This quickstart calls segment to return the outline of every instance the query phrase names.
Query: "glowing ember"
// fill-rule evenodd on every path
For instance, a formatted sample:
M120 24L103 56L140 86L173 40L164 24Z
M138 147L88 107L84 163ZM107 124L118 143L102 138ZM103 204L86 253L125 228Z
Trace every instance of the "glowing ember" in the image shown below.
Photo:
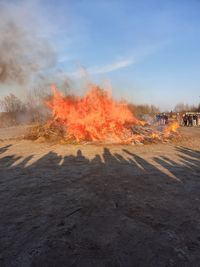
M136 119L128 108L127 103L123 101L114 101L107 92L94 85L91 85L86 95L81 98L79 97L63 97L58 91L55 86L52 86L53 94L52 100L48 101L47 104L52 111L54 119L59 122L65 127L68 139L72 139L78 141L98 141L120 143L129 143L134 140L142 141L143 137L138 135L134 135L131 129L132 126L137 124L141 125L140 121Z
M159 138L159 134L155 133L151 133L153 134L150 134L150 138L155 139Z

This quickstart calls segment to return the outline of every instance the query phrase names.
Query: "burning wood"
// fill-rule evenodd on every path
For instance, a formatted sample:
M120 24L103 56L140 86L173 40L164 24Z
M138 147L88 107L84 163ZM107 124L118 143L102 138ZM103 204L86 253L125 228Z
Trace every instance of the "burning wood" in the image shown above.
M91 85L87 93L82 97L63 97L54 85L52 87L53 95L52 99L46 102L47 105L52 112L52 116L51 120L44 124L33 127L29 132L26 137L30 139L42 141L48 140L52 141L77 142L75 143L86 142L110 143L133 144L144 143L161 141L165 141L178 135L176 132L178 125L177 123L170 124L163 128L158 129L153 126L148 125L143 121L138 120L129 109L127 103L124 101L115 101L110 97L108 93L97 86Z

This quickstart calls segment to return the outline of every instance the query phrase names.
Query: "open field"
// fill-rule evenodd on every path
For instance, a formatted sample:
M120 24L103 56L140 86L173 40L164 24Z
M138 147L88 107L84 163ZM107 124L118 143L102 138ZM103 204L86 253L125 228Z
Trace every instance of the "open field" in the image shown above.
M200 137L200 128L182 128L183 140L178 143L134 146L110 145L61 145L43 144L22 140L1 140L0 146L0 266L18 267L73 266L84 267L103 266L107 267L146 266L199 266L200 260Z

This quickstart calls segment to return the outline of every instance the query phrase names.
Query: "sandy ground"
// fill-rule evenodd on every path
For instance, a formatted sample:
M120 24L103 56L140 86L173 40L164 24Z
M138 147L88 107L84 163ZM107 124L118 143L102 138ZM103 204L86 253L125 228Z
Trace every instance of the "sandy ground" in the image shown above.
M0 128L0 140L12 139L17 138L23 138L25 133L26 133L26 131L30 126L23 125L21 126L16 126L10 127Z
M0 267L7 266L64 267L68 266L93 267L160 266L200 266L200 128L182 128L181 131L185 138L180 143L136 146L111 145L107 146L83 145L63 145L41 144L34 142L22 140L0 140Z

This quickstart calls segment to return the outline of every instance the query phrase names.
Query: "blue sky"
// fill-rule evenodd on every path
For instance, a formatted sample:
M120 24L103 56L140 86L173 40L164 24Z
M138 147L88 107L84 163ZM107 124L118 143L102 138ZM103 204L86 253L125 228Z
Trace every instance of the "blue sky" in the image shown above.
M109 80L112 84L114 96L126 98L132 102L154 104L164 109L172 109L176 103L182 102L192 104L199 104L200 98L200 0L180 0L166 1L142 0L138 1L130 0L67 0L38 0L31 3L35 7L32 11L38 19L40 34L44 35L52 44L58 55L58 60L51 71L59 72L61 76L66 75L79 82L83 80L82 76L86 71L91 81L101 83L105 80ZM22 1L11 1L16 5L21 5Z

